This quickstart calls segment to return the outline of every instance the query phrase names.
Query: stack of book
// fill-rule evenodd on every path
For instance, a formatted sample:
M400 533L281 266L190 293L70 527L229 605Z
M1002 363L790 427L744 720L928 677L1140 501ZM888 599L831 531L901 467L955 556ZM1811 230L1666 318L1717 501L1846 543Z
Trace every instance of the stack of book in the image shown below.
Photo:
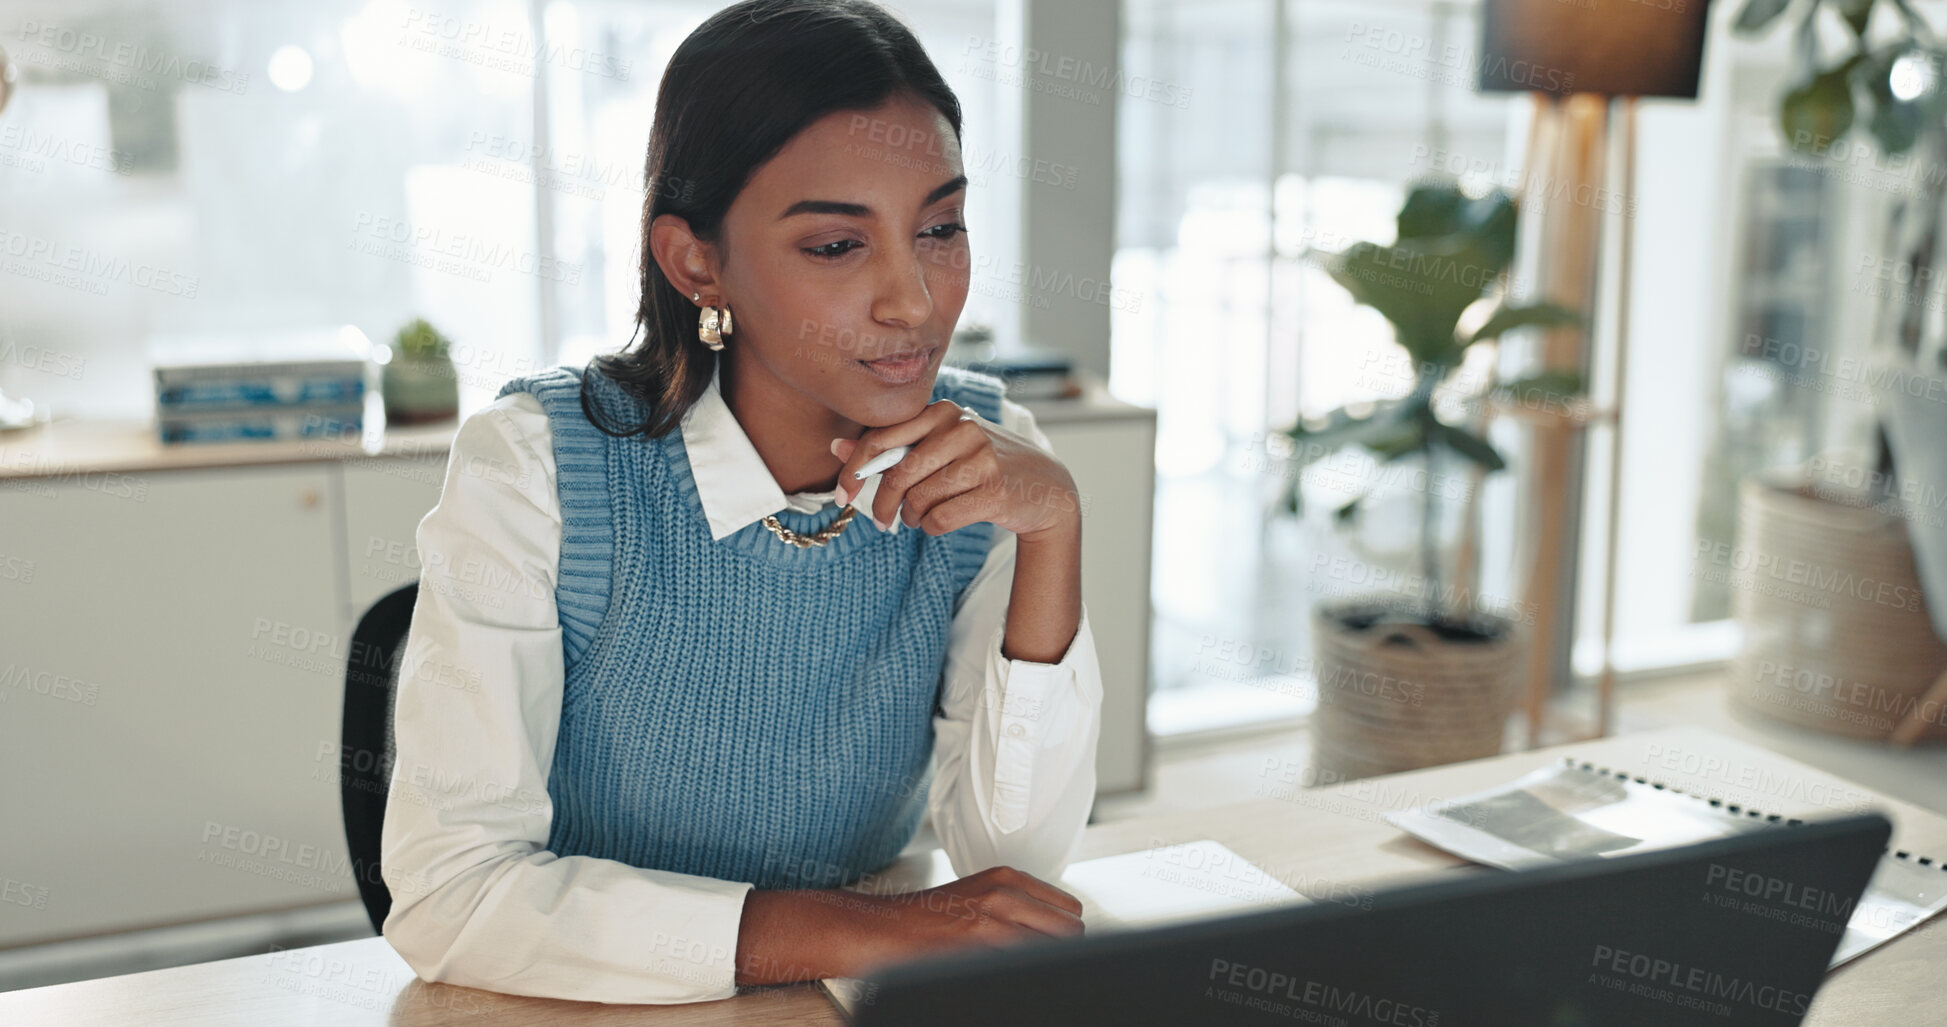
M157 403L157 428L163 443L358 437L362 431L368 372L369 341L356 327L344 326L301 331L157 337L151 345Z
M1065 397L1074 394L1072 360L1060 354L1030 347L1023 347L1004 354L970 352L967 359L959 362L966 369L998 377L1005 383L1008 398L1018 401L1027 401Z

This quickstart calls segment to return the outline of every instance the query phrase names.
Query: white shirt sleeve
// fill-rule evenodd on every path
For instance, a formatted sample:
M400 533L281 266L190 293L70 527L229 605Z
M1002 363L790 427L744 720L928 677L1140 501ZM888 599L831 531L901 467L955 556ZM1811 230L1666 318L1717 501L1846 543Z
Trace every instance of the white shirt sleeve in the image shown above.
M533 397L517 393L466 419L455 437L440 503L418 525L422 577L400 674L395 713L396 759L382 833L381 866L393 900L382 933L420 978L516 994L613 1003L677 1003L733 996L735 958L743 901L751 885L546 851L553 809L546 788L559 728L564 672L554 585L562 529L546 420Z
M1005 659L1001 650L1017 548L1015 534L996 527L990 551L954 617L935 725L935 771L929 795L931 820L957 875L1005 864L1051 882L1059 877L1078 845L1094 800L1102 689L1101 673L1084 605L1074 638L1058 663L1051 664ZM1004 399L1000 427L1024 436L1052 453L1052 447L1025 406Z

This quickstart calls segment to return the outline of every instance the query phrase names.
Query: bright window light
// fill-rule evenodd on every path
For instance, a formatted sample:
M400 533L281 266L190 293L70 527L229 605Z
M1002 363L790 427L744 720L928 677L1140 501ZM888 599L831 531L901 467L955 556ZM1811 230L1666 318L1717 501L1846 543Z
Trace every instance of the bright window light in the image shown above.
M267 74L272 83L278 88L287 92L296 92L305 88L311 80L314 68L311 56L301 47L287 44L274 51L268 63Z

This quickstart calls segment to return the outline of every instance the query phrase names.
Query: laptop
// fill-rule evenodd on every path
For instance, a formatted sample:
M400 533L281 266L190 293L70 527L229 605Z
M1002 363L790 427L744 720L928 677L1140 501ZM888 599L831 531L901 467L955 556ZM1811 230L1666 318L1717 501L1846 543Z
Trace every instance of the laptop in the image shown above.
M1803 1019L1854 907L1891 833L1888 820L1869 813L1630 856L1503 873L1480 873L1374 893L1369 904L1312 903L1107 936L1039 942L900 964L872 977L854 1018L857 1025L1212 1024L1325 1024L1360 1027L1792 1025Z

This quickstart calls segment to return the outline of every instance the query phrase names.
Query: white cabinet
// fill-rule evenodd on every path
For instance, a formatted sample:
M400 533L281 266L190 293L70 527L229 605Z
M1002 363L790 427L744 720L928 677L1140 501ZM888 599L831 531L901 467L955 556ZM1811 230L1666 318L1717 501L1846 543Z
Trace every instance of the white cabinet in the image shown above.
M335 737L344 644L333 469L316 464L213 471L86 475L13 481L0 488L0 547L33 562L32 580L0 582L0 774L8 783L0 874L45 891L45 906L0 916L0 945L305 904L351 895L334 792L311 785L321 737Z
M1099 796L1134 791L1148 786L1149 745L1146 716L1149 683L1150 569L1154 483L1155 412L1110 401L1098 393L1085 400L1030 403L1038 424L1074 480L1083 502L1083 594L1103 676L1102 726L1097 757L1097 788Z
M345 616L353 625L376 600L419 577L420 563L415 541L417 524L439 499L446 463L444 452L432 458L379 458L351 462L342 467L344 523L348 573Z

